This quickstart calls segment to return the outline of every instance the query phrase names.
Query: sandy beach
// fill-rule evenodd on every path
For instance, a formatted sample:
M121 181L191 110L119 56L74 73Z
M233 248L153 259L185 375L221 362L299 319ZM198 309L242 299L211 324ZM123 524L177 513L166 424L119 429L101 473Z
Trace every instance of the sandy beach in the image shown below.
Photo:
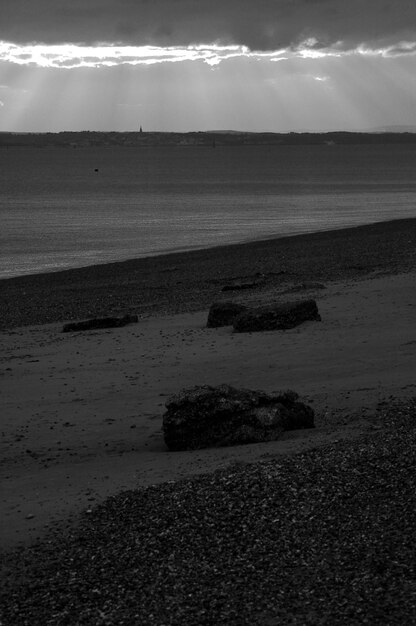
M416 337L414 328L415 274L411 267L416 249L415 222L399 222L334 232L339 255L334 257L334 242L328 233L233 247L232 253L240 255L243 277L249 275L248 266L267 277L255 289L231 292L233 299L254 304L306 296L316 298L323 322L307 323L289 331L236 335L228 328L206 329L207 300L231 298L220 289L228 280L202 286L200 311L188 283L181 292L180 283L190 277L180 272L185 255L155 259L154 267L165 277L164 291L171 295L167 282L175 275L174 286L182 312L172 314L178 303L162 296L158 302L147 302L138 324L118 329L62 334L62 321L69 319L55 308L57 322L39 325L19 326L23 308L9 301L8 311L16 306L16 325L2 331L2 500L1 544L4 549L37 538L53 521L61 521L123 489L152 484L218 468L234 460L254 460L264 456L291 453L334 439L355 436L374 425L377 404L389 398L415 395ZM165 400L185 386L226 384L269 391L292 388L316 409L316 430L287 433L280 442L188 453L169 453L163 443L161 424ZM98 278L90 291L96 294L99 288L109 297L101 276L110 270L106 265L67 273L3 281L2 290L24 288L23 298L28 299L38 283L51 289L59 282L55 305L69 286L62 279L80 280L95 271ZM231 276L227 266L212 265L213 250L188 255L204 260L207 272ZM269 276L273 251L285 259L286 273ZM333 273L339 280L326 280L325 288L298 288L300 280L328 278ZM369 233L382 244L383 238L389 242L384 259L375 246L367 246L366 237ZM348 253L347 244L353 251L361 246L367 255L357 253L354 265L348 260L341 278L341 262ZM43 307L33 306L32 318L47 316L54 303L48 299ZM322 242L319 272L313 267L318 260L310 255L317 242ZM309 256L298 258L296 274L293 261L301 246ZM262 249L269 253L260 270L257 257ZM78 301L90 285L79 282ZM126 272L122 263L121 281L133 271L134 261ZM150 272L151 259L135 262ZM129 291L125 310L131 310L131 295ZM134 295L139 300L143 297L139 290ZM378 253L378 267L372 258ZM330 255L333 267L325 262Z
M0 378L2 405L1 500L1 549L6 550L41 539L55 524L64 531L76 525L78 516L124 490L155 485L225 468L232 464L281 459L334 444L341 445L381 433L380 411L391 402L416 397L416 341L415 320L416 298L416 219L217 249L2 281L2 348ZM165 400L185 386L225 384L268 391L292 388L316 411L316 429L288 432L278 442L187 452L169 452L164 445L161 429ZM254 304L307 297L316 298L322 322L308 322L288 331L235 334L230 327L206 329L208 306L214 300L229 299ZM137 312L140 322L122 328L76 333L61 333L64 321L121 312ZM257 286L243 291L221 292L223 285L250 278Z

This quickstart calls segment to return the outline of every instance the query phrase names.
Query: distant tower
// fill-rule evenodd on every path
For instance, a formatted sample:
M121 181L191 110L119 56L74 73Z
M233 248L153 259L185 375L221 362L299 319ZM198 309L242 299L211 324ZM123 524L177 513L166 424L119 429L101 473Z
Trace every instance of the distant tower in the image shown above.
M139 132L142 133L143 132L142 127L140 124L140 128Z

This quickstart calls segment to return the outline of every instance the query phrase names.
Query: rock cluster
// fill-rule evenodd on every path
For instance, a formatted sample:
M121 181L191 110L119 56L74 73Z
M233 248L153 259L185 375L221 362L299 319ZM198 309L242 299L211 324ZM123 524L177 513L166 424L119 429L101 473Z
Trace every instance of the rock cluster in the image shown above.
M186 450L237 445L277 440L285 430L289 430L314 427L314 413L311 408L298 401L298 394L292 391L279 392L268 394L261 391L254 391L234 388L225 384L216 387L200 386L184 390L169 399L166 404L167 410L163 417L163 431L165 443L170 450Z
M73 332L97 329L121 327L131 323L138 323L138 315L126 315L120 318L116 317L98 318L91 319L84 321L65 324L62 332Z

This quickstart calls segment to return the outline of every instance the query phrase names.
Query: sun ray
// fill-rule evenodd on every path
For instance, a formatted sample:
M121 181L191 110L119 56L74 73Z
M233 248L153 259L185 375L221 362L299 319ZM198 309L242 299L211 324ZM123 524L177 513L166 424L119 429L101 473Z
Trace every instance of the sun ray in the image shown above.
M412 42L402 42L383 48L358 47L353 50L342 50L342 43L335 44L329 49L320 48L312 37L295 48L270 51L253 51L245 46L208 44L179 47L136 46L18 45L0 41L0 84L12 84L15 95L1 98L0 123L3 130L29 130L92 129L138 130L141 123L148 129L179 130L223 128L242 128L255 131L325 130L337 128L350 129L385 123L393 119L392 104L401 105L403 113L393 118L401 121L407 115L414 119L409 101L416 96L413 78L416 47Z

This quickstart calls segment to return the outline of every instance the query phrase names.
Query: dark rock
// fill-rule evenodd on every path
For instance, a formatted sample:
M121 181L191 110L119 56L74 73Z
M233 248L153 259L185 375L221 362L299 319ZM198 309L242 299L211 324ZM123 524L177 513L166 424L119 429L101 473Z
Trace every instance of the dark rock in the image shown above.
M256 272L253 274L241 276L232 276L212 278L206 280L205 282L212 284L222 284L226 281L229 281L222 289L222 291L230 291L235 290L252 288L258 286L264 282L268 275L261 272Z
M294 293L303 291L314 290L319 290L326 289L326 286L324 284L316 282L305 282L293 286L285 290L283 293Z
M226 292L226 291L230 291L243 290L257 287L258 286L258 282L238 282L240 283L230 284L226 285L222 287L221 291Z
M235 332L256 332L261 331L290 329L308 320L320 321L321 320L315 300L305 300L281 304L276 304L250 309L238 315L235 319L233 324Z
M211 305L208 316L207 327L210 328L232 325L237 315L247 310L247 306L228 301L226 302L216 302Z
M237 445L270 441L278 439L285 430L314 427L314 412L311 408L298 401L298 394L292 391L278 392L269 394L259 391L239 390L227 385L221 385L217 387L199 386L183 391L169 399L166 404L167 410L163 417L163 430L165 443L170 450L186 450Z
M138 323L138 315L126 315L120 318L116 317L100 318L91 319L84 321L65 324L62 332L72 332L108 328L115 328L124 326L131 323Z

